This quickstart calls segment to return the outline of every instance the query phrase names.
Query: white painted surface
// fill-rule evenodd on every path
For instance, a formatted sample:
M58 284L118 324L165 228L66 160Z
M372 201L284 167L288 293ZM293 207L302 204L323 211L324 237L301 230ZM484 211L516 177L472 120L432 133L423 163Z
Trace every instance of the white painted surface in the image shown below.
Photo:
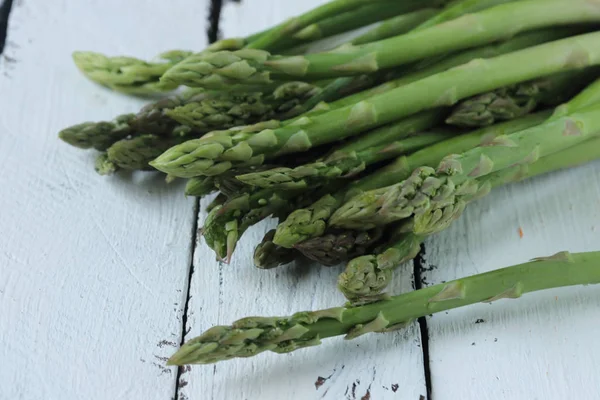
M193 201L181 196L181 186L167 187L151 174L102 178L92 170L93 155L71 148L58 140L55 133L64 126L86 120L100 120L137 109L141 102L108 92L85 80L70 62L70 52L80 49L148 57L170 48L203 48L205 41L207 0L87 0L50 2L14 0L5 57L0 61L0 161L3 167L0 184L0 399L171 399L175 391L176 369L163 367L164 357L171 355L180 339L192 239ZM595 344L600 332L600 294L594 287L564 289L437 315L428 319L434 399L530 399L599 398L600 347ZM574 251L597 250L600 239L600 163L505 188L469 207L464 217L449 230L429 240L427 262L438 267L425 273L426 282L435 283L516 263L564 249ZM338 338L288 355L264 354L255 358L184 369L179 385L179 399L368 399L418 399L425 391L419 327L415 325L405 332L368 336L348 343ZM340 269L298 264L275 271L260 271L251 266L252 247L275 221L267 221L247 232L230 265L219 265L203 242L196 247L187 325L187 340L215 324L226 324L247 315L285 315L298 311L339 305L344 301L333 286ZM256 31L324 2L320 0L301 1L247 0L242 5L226 4L220 30L227 36L240 36ZM412 265L407 265L391 289L396 293L412 289ZM320 377L327 378L319 388L314 385Z
M165 368L163 360L175 350L167 342L179 343L188 267L190 262L190 236L194 219L193 202L182 195L180 184L169 188L153 175L100 177L93 171L93 154L72 148L57 139L59 128L87 120L100 120L137 109L143 103L109 92L83 79L70 60L72 51L80 49L150 57L161 50L177 46L202 48L205 44L205 18L207 6L204 1L140 1L102 0L52 1L14 0L5 54L0 65L0 211L0 399L134 399L170 400L175 392L175 368Z
M433 394L434 400L479 399L543 400L550 399L600 399L600 346L596 343L600 333L600 292L597 286L565 288L526 295L518 300L504 300L491 304L481 304L428 317ZM597 162L568 171L563 171L495 190L487 197L470 206L461 219L447 231L426 242L428 270L424 275L429 285L528 261L535 257L554 254L559 251L598 251L600 244L600 163Z

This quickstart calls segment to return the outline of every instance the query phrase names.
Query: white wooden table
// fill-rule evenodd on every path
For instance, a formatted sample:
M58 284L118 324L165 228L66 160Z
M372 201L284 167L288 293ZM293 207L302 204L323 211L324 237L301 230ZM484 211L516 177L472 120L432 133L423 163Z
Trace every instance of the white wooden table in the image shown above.
M226 324L246 315L278 315L341 304L344 300L333 287L339 269L287 267L276 271L259 271L251 266L251 248L273 222L264 222L247 233L231 265L220 265L194 232L205 216L193 199L184 198L181 185L167 186L153 173L99 177L92 169L94 154L70 148L56 138L60 128L83 121L109 119L119 113L136 111L142 102L101 89L81 76L71 62L71 52L82 49L147 58L170 48L200 49L207 44L209 0L13 0L6 45L0 65L0 399L143 399L147 400L194 399L420 399L450 400L459 399L600 399L600 290L596 287L580 287L529 295L516 302L505 301L434 315L399 333L367 336L352 342L330 338L321 346L286 355L264 354L252 359L180 369L163 365L184 339L189 339L214 324ZM426 242L417 285L428 285L521 262L561 250L580 251L600 250L600 163L596 163L500 189L472 206L452 228ZM245 0L223 6L219 27L224 36L247 35L324 1ZM413 264L407 264L391 290L398 293L414 288Z

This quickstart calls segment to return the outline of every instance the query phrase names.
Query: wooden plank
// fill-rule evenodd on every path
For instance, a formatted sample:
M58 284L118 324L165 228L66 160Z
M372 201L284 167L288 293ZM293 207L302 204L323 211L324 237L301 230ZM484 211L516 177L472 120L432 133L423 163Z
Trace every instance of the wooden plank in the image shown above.
M488 399L537 399L598 398L600 383L597 378L600 373L600 348L595 343L600 334L600 293L597 286L568 288L527 295L515 301L505 300L435 315L428 319L428 324L433 396L436 400L469 398ZM463 217L451 228L427 241L427 265L423 275L428 285L524 262L534 257L550 255L563 250L576 252L598 250L600 241L600 163L596 162L570 171L563 171L493 191L491 195L470 206Z
M99 176L93 170L94 154L69 147L56 137L62 127L83 121L108 119L120 113L136 111L143 102L112 93L87 81L72 64L71 52L82 49L146 57L174 47L203 48L207 1L117 0L39 1L15 0L10 17L6 51L0 62L0 131L0 161L2 165L0 207L0 339L0 399L171 399L175 392L176 368L164 368L164 361L179 343L191 249L190 236L195 217L193 200L183 197L181 183L168 187L157 174Z
M400 399L415 400L426 393L419 327L415 323L407 331L382 335L370 335L348 343L339 338L326 340L320 347L304 349L287 355L265 353L251 359L234 360L215 365L187 367L181 377L179 395L180 399L336 399L369 399ZM313 265L292 265L269 271L261 271L252 266L252 250L267 230L275 226L275 221L270 220L256 226L246 233L230 265L221 265L214 261L214 255L200 239L194 258L194 269L187 320L188 340L215 324L228 324L239 318L251 315L287 315L297 311L316 309L343 304L344 299L335 287L337 275L341 272L341 267L324 268ZM261 29L320 4L325 1L284 2L271 0L254 0L237 4L229 3L223 11L221 30L225 36L242 36ZM408 263L392 289L395 293L411 290L413 265ZM202 212L199 217L200 227L206 215ZM209 200L202 200L201 207L205 208Z

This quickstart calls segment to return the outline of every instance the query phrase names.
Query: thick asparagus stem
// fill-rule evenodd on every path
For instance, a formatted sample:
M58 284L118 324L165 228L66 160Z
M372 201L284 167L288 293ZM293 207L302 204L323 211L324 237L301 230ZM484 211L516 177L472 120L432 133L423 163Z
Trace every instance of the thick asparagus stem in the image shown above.
M466 15L436 26L352 48L346 47L338 51L309 54L303 56L283 57L271 56L268 52L243 50L234 52L200 53L190 56L164 74L160 82L205 87L224 87L233 83L267 84L283 80L298 79L311 80L365 74L396 67L428 58L491 43L505 38L507 30L513 34L548 27L556 27L575 24L590 24L600 22L600 12L597 6L588 0L524 0L501 5L472 14Z
M420 244L432 233L424 234L417 234L412 231L411 223L407 222L400 231L399 236L393 243L375 254L358 257L347 264L346 269L338 278L338 287L347 298L353 301L363 298L377 298L387 287L393 278L393 270L405 262L414 258L420 249ZM488 176L484 180L491 188L531 178L563 169L570 168L600 159L600 138L595 138L552 155L547 156L528 166L515 166ZM453 215L443 223L436 222L432 230L434 233L445 229L462 214L458 213Z
M305 151L315 146L346 138L400 119L427 109L443 106L452 106L462 99L505 86L557 73L600 64L600 32L568 38L485 60L477 60L370 98L355 105L342 108L312 117L304 117L292 124L269 130L239 130L217 133L173 147L152 162L152 166L174 176L185 177L218 174L239 164L260 163L266 158L289 153Z
M399 77L384 83L372 89L348 96L327 105L327 109L331 110L358 103L363 100L425 78L480 58L490 58L495 57L541 44L561 39L582 33L582 27L559 27L555 28L548 28L520 34L505 41L462 51L452 55L443 57L436 57L419 62L408 68L407 72Z
M541 112L515 120L485 128L441 142L407 156L401 157L388 166L353 183L347 188L338 192L331 191L332 194L324 196L308 208L296 210L290 214L286 220L278 225L274 241L278 245L290 248L302 241L321 236L325 231L329 217L343 204L345 199L362 192L385 187L408 178L414 169L421 166L435 167L447 154L462 153L496 137L516 132L542 123L551 114L547 112Z
M526 263L428 287L362 306L333 308L317 311L300 312L288 317L251 317L236 321L230 326L216 326L184 344L168 361L168 365L208 364L239 357L250 357L265 351L285 353L301 348L318 345L325 338L342 335L349 340L368 333L396 330L423 316L481 302L493 302L502 299L515 299L527 293L568 286L600 284L600 252L576 253L561 252L549 257L538 258Z
M422 215L429 210L442 208L453 204L458 196L480 190L476 179L511 166L529 164L543 157L583 142L600 134L600 105L595 105L578 112L510 135L499 137L483 146L477 147L459 155L451 155L442 160L436 170L429 167L418 168L404 181L388 187L367 192L353 198L335 212L329 221L332 226L353 229L368 229L415 215L415 223L418 224Z

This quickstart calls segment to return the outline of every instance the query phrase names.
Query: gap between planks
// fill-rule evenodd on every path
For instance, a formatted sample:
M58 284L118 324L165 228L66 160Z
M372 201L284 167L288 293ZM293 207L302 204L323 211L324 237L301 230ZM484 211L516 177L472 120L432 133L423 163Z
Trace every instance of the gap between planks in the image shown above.
M421 336L421 343L423 355L423 364L427 396L427 400L432 400L432 384L430 363L429 344L429 337L427 321L425 317L418 318ZM424 268L426 253L426 248L424 243L422 243L420 250L414 261L414 289L417 290L421 289L426 285L424 285L422 273Z
M12 6L13 0L0 0L0 55L2 54L5 46L6 37L8 28L8 21L10 13Z
M199 240L199 220L201 211L200 199L196 199L193 214L194 221L191 235L190 260L187 279L184 289L186 295L181 326L181 332L180 347L184 344L188 329L187 324L188 320L189 306L191 295L192 278L194 273L194 256ZM211 0L207 16L208 22L207 35L209 45L218 40L220 18L223 4L222 0ZM180 366L177 371L175 382L174 395L174 400L184 400L180 393L182 379L181 379L186 367Z

